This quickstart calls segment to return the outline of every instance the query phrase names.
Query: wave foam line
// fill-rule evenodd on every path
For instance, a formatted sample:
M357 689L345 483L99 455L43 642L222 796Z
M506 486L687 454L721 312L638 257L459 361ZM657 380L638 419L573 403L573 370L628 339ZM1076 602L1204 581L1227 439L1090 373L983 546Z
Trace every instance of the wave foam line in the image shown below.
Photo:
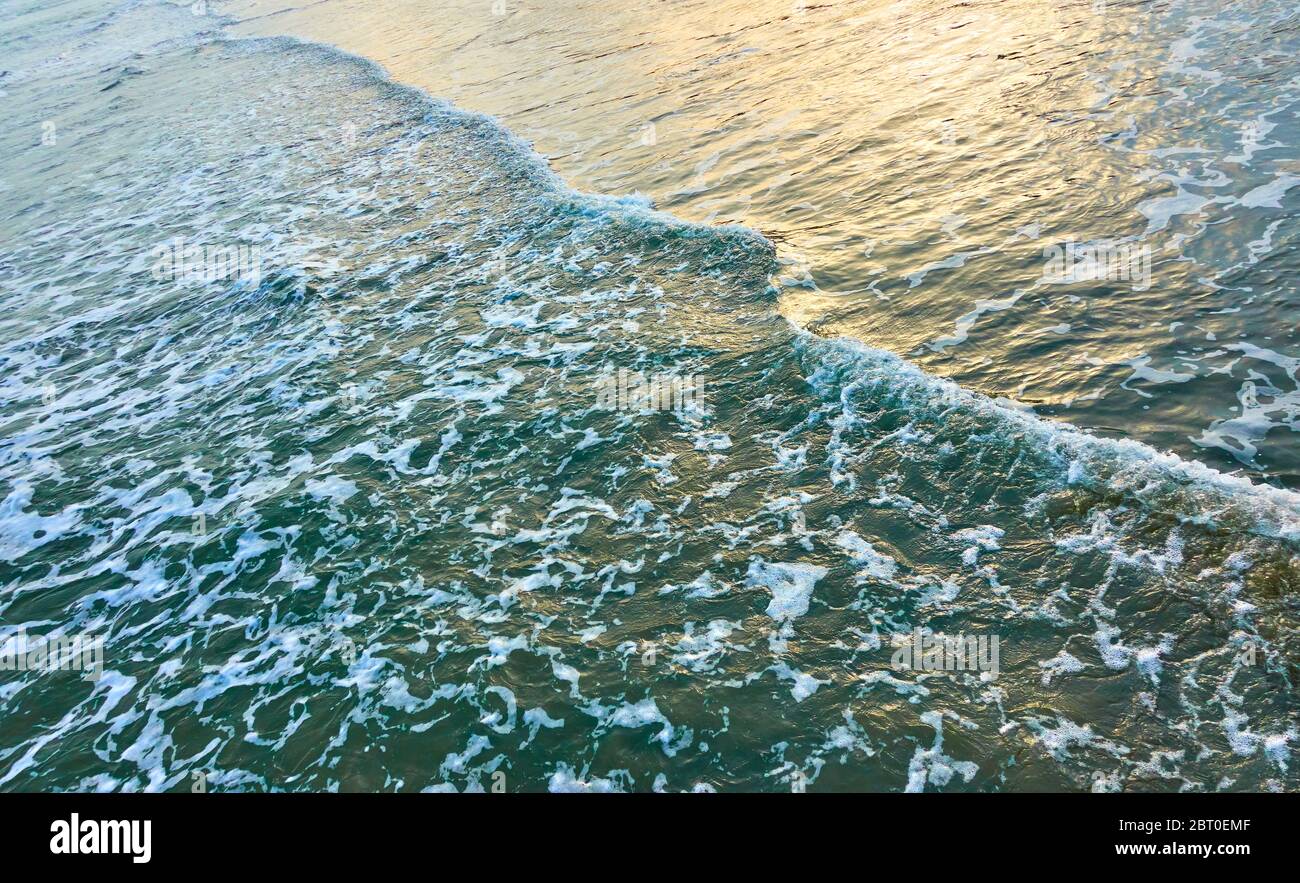
M1011 444L1019 439L1028 443L1056 473L1058 485L1121 493L1186 522L1217 528L1224 518L1240 520L1249 532L1300 547L1300 494L1220 472L1210 466L1161 451L1139 441L1098 437L1082 429L997 403L990 398L933 375L894 354L848 338L824 338L797 328L795 347L811 364L808 380L823 396L838 385L842 400L849 386L868 392L878 401L898 406L919 417L943 422L954 410L980 423Z
M582 217L601 217L648 225L693 236L723 239L739 238L748 240L774 251L772 243L759 231L739 224L713 225L688 220L654 208L652 198L638 191L624 195L609 195L583 192L573 188L551 168L547 159L536 151L531 144L515 134L497 117L458 106L419 87L396 82L382 65L372 59L354 54L334 45L289 35L263 36L232 36L227 33L213 42L262 48L278 52L298 50L314 53L334 61L359 68L392 93L437 116L450 117L461 123L489 133L510 153L502 152L493 158L503 162L513 158L524 161L531 181L549 191L552 198L569 205ZM238 24L239 20L227 16L222 18L222 25Z
M1215 526L1222 515L1246 515L1251 532L1300 546L1300 494L1227 474L1137 441L1098 437L1078 428L998 404L990 398L928 373L893 353L847 338L826 339L796 327L796 349L821 356L825 365L856 366L860 381L875 386L878 393L913 409L928 409L935 417L956 406L978 419L998 424L1006 436L1028 440L1063 472L1064 484L1126 493L1148 505L1178 504L1171 514L1190 522ZM774 252L776 247L760 232L740 225L715 226L692 222L653 208L650 198L640 193L618 196L584 193L569 186L529 144L510 131L498 118L459 107L418 87L395 83L379 63L329 44L291 36L226 37L223 42L266 45L274 50L301 48L359 67L400 94L433 111L486 127L528 165L533 180L586 214L679 231L694 236L749 239ZM1176 489L1182 492L1177 502L1168 493Z

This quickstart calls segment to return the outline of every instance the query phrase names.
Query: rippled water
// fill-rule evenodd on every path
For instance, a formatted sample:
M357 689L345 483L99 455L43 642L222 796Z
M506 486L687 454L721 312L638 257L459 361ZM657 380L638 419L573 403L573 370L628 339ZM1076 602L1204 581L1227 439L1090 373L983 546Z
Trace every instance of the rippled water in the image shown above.
M1134 437L1182 455L1293 487L1300 483L1297 311L1296 188L1300 183L1300 68L1295 4L1248 2L834 2L680 0L666 3L362 0L298 3L268 0L232 8L249 19L240 33L297 33L378 60L396 77L471 109L496 115L578 189L607 193L643 192L678 217L705 222L738 222L761 231L780 248L783 314L822 335L846 335L911 358L929 371L1103 434ZM1106 278L1067 283L1045 279L1044 248L1109 240L1145 254L1150 285Z
M103 672L7 670L0 681L0 787L98 789L230 789L1023 790L1295 790L1299 497L1294 493L1295 279L1295 12L1281 4L1092 6L889 4L317 4L304 8L75 2L11 4L5 13L0 290L0 618L7 633L103 636ZM929 671L893 666L894 638L914 631L999 638L997 671ZM1069 240L1149 250L1150 280L1061 281L1044 273L1045 249ZM675 410L610 409L600 393L617 371L698 379L702 395ZM168 272L172 246L207 273Z

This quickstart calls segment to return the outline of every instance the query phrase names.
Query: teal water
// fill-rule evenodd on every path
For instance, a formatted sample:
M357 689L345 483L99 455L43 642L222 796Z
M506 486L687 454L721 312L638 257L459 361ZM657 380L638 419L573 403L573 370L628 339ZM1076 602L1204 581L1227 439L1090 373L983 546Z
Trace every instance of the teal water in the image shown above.
M235 35L228 20L160 2L8 4L5 8L0 284L0 619L7 634L102 636L103 672L17 670L0 672L0 787L11 790L190 790L198 773L209 790L1295 790L1299 499L1287 472L1185 441L1169 445L1130 408L1125 434L1073 412L1057 423L927 355L904 361L836 311L867 312L852 292L825 308L828 259L791 260L788 240L752 218L655 211L649 197L587 195L501 122L392 81L373 63L314 42ZM1254 359L1238 369L1282 432L1254 436L1278 463L1296 455L1284 405L1296 358L1277 328L1294 302L1294 191L1285 184L1294 115L1277 114L1269 183L1244 178L1232 219L1196 216L1206 250L1260 258L1217 308L1256 323L1219 356ZM894 666L896 634L997 636L997 671L934 671ZM599 393L618 371L696 378L702 394L676 410L610 409ZM941 336L951 289L902 282L882 312ZM1254 102L1289 102L1297 81L1292 51L1259 76L1243 65L1234 85ZM245 249L233 273L204 250L195 279L158 271L177 236L190 246ZM1068 363L1060 351L1002 353L990 342L976 362L1007 377ZM1189 426L1213 424L1219 400L1178 383L1160 400ZM1136 326L1159 324L1181 296L1167 281L1125 301ZM1276 46L1294 46L1294 11L1260 6ZM1039 271L1043 241L1007 263ZM1094 188L1134 212L1130 192ZM1067 285L1061 300L1100 297ZM1261 225L1280 247L1257 245Z

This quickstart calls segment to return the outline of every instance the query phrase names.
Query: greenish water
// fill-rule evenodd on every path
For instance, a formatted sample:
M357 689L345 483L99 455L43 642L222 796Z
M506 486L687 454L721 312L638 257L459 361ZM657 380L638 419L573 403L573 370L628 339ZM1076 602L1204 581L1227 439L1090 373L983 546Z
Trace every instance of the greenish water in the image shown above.
M944 336L963 280L919 271L953 243L898 237L896 262L921 261L876 295L829 284L863 267L788 251L806 232L761 224L780 203L709 226L690 203L659 213L645 196L586 196L500 122L392 82L374 64L316 43L236 36L219 18L164 3L10 4L0 37L5 53L0 280L0 619L7 634L102 636L102 672L19 670L0 673L0 788L188 791L198 775L214 790L1295 790L1297 557L1300 505L1288 473L1230 456L1188 441L1188 426L1224 426L1206 386L1160 381L1181 338L1166 334L1165 311L1187 307L1182 279L1218 262L1217 310L1250 326L1213 358L1252 360L1204 380L1252 386L1255 440L1278 464L1296 456L1287 400L1297 364L1278 324L1294 317L1293 214L1294 114L1271 117L1269 166L1221 184L1237 203L1183 212L1199 232L1154 229L1153 286L1135 294L1129 279L1043 284L991 312L1015 318L1015 303L1125 311L1143 328L1156 420L1120 398L1058 424L996 395L1033 371L1088 387L1087 371L1069 372L1069 347L1028 353L985 339L970 364L943 371L944 346L903 361L867 332L864 315ZM1256 4L1267 64L1219 72L1239 94L1196 94L1206 145L1259 105L1294 107L1294 10ZM998 640L996 664L958 671L898 665L895 638L915 631ZM612 408L602 393L619 373L673 378L699 392L677 409ZM1000 274L1041 276L1046 233L981 257L1000 266L980 294L1009 294ZM888 184L918 191L895 212L937 218L920 191L953 170L927 159ZM1120 182L1091 186L1118 216L1150 199ZM1166 24L1223 34L1235 23L1169 7ZM989 149L965 170L1046 173ZM980 186L971 200L1028 225L993 186ZM1169 43L1130 37L1107 51L1168 56ZM851 170L832 164L816 189L838 190ZM1147 124L1170 140L1181 125L1154 112ZM1075 211L1062 195L1041 194L1056 217Z

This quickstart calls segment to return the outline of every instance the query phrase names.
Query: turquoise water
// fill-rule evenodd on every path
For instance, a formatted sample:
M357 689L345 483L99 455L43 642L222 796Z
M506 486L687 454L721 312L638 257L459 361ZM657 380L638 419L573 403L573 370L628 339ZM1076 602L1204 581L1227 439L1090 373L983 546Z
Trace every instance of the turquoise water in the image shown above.
M1158 218L1147 289L1120 280L1042 283L988 314L1008 317L1002 335L934 347L977 297L1012 295L999 274L1040 276L1049 226L1002 202L997 187L971 185L969 208L927 205L926 186L1007 171L1049 180L1038 161L988 150L955 167L881 154L890 185L915 192L889 210L903 225L934 217L940 231L856 256L764 222L783 202L709 219L689 197L672 206L653 184L597 187L541 156L501 121L393 81L374 63L315 42L244 35L225 18L163 3L12 3L5 11L0 293L0 616L7 634L102 636L102 672L18 670L0 674L0 787L12 790L217 790L1295 790L1299 503L1287 465L1296 455L1285 382L1294 383L1294 198L1294 11L1258 3L1260 62L1224 72L1149 35L1106 47L1140 62L1149 53L1231 79L1230 89L1191 94L1203 152L1261 107L1280 108L1224 202L1155 206L1130 180L1082 187L1118 215ZM1156 417L1121 390L1060 415L1010 394L1030 375L1089 391L1089 363L1051 346L1026 351L1019 305L1082 311L1099 339L1150 329L1135 359ZM979 286L925 266L950 262L955 216L979 210L1041 231L984 253ZM921 633L998 638L997 666L958 671L896 665L896 637ZM1220 269L1213 309L1234 335L1179 362L1167 311L1185 309L1208 263ZM700 394L676 408L613 407L600 393L618 373L692 379ZM1256 404L1230 434L1210 384L1248 384ZM1254 440L1264 459L1191 442L1196 427ZM1189 124L1155 98L1146 130L1161 144ZM822 163L821 196L881 169ZM1169 8L1167 25L1246 37L1223 21ZM918 329L919 350L872 336L869 325ZM822 211L823 235L846 235L851 208ZM1080 214L1060 192L1041 192L1046 217ZM608 158L609 176L644 174L642 159ZM849 284L872 263L889 266L877 288ZM1196 174L1218 187L1213 155ZM1193 360L1214 369L1174 382Z

